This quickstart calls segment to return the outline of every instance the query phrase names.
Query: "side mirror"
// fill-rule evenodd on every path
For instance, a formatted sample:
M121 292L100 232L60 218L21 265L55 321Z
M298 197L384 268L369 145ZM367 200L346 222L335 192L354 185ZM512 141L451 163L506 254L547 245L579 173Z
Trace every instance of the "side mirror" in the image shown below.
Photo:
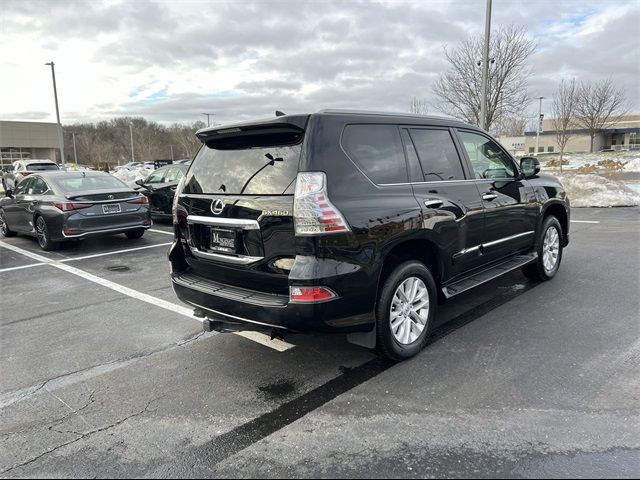
M541 168L539 160L535 157L523 157L520 161L520 166L525 178L533 177L539 173Z
M136 184L140 186L145 186L144 181L143 179L139 179L135 181L135 185Z
M11 189L7 189L5 192L5 196L9 198L13 198L13 190Z

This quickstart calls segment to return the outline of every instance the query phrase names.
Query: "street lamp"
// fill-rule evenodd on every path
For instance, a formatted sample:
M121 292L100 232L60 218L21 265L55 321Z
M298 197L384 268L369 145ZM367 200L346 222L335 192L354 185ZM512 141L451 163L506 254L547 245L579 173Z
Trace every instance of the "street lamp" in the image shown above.
M538 154L539 146L539 137L542 127L543 116L542 111L542 101L545 97L539 96L541 97L537 97L539 100L539 111L537 128L536 133L536 141L535 156L539 155Z
M486 9L485 35L484 40L484 48L482 64L482 79L481 94L480 117L480 127L485 130L487 130L487 100L488 80L489 58L490 35L491 23L491 16L492 0L487 0Z
M131 160L132 164L135 160L134 151L134 149L133 134L132 123L129 124L130 133L131 153Z
M201 114L207 116L207 125L209 128L210 124L210 116L214 116L216 114L214 113L203 113Z
M53 61L44 64L47 66L51 66L54 94L56 112L57 122L58 137L61 156L62 169L66 171L66 167L64 153L64 141L62 132L62 128L60 120L59 110L58 103L56 81L54 63Z
M72 132L73 143L74 155L74 161L76 165L76 170L78 166L77 156L76 143L75 136L75 132Z

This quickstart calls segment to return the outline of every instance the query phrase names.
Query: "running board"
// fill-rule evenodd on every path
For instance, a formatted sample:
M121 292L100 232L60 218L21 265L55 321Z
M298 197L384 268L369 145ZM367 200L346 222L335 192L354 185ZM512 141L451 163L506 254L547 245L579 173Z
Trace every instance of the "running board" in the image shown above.
M532 254L518 255L513 257L506 261L487 269L455 282L442 288L442 290L446 298L450 298L461 293L487 282L514 270L521 268L537 259L537 253L530 253Z

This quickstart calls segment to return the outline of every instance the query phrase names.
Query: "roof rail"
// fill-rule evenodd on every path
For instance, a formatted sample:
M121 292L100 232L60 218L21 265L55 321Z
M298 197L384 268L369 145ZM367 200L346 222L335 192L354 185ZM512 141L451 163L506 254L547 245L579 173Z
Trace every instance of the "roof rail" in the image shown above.
M420 118L439 120L452 120L464 123L463 121L451 116L441 115L425 115L402 112L394 112L372 111L361 110L339 109L324 109L317 112L321 114L342 114L365 115L373 115L378 116L382 115L386 116Z

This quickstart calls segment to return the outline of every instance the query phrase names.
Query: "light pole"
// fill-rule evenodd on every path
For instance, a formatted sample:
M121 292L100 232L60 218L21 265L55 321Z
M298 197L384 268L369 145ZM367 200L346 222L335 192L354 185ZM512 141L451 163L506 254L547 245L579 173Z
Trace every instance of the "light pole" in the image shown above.
M75 136L75 132L72 132L73 143L74 155L74 161L76 165L76 169L78 165L77 158L76 143Z
M539 102L539 111L537 128L536 133L536 141L535 156L539 155L538 154L539 146L539 137L542 127L542 118L543 120L542 111L542 101L545 97L540 96L539 98L538 96Z
M216 114L214 113L202 113L203 116L204 114L207 118L207 125L209 128L210 124L210 116L214 116Z
M134 151L133 132L132 123L129 124L130 133L131 153L131 162L134 162L135 160Z
M487 130L487 98L488 80L489 58L490 35L491 25L491 16L492 0L487 0L486 9L485 35L484 40L484 48L482 64L481 104L480 107L480 127L485 130Z
M171 158L172 162L174 160L174 156L173 145L170 145L171 154Z
M60 120L59 109L58 105L57 90L54 63L53 61L44 64L51 67L53 83L54 95L56 112L57 122L58 137L61 156L62 169L66 171L66 167L64 155L64 141L62 132L62 128Z

